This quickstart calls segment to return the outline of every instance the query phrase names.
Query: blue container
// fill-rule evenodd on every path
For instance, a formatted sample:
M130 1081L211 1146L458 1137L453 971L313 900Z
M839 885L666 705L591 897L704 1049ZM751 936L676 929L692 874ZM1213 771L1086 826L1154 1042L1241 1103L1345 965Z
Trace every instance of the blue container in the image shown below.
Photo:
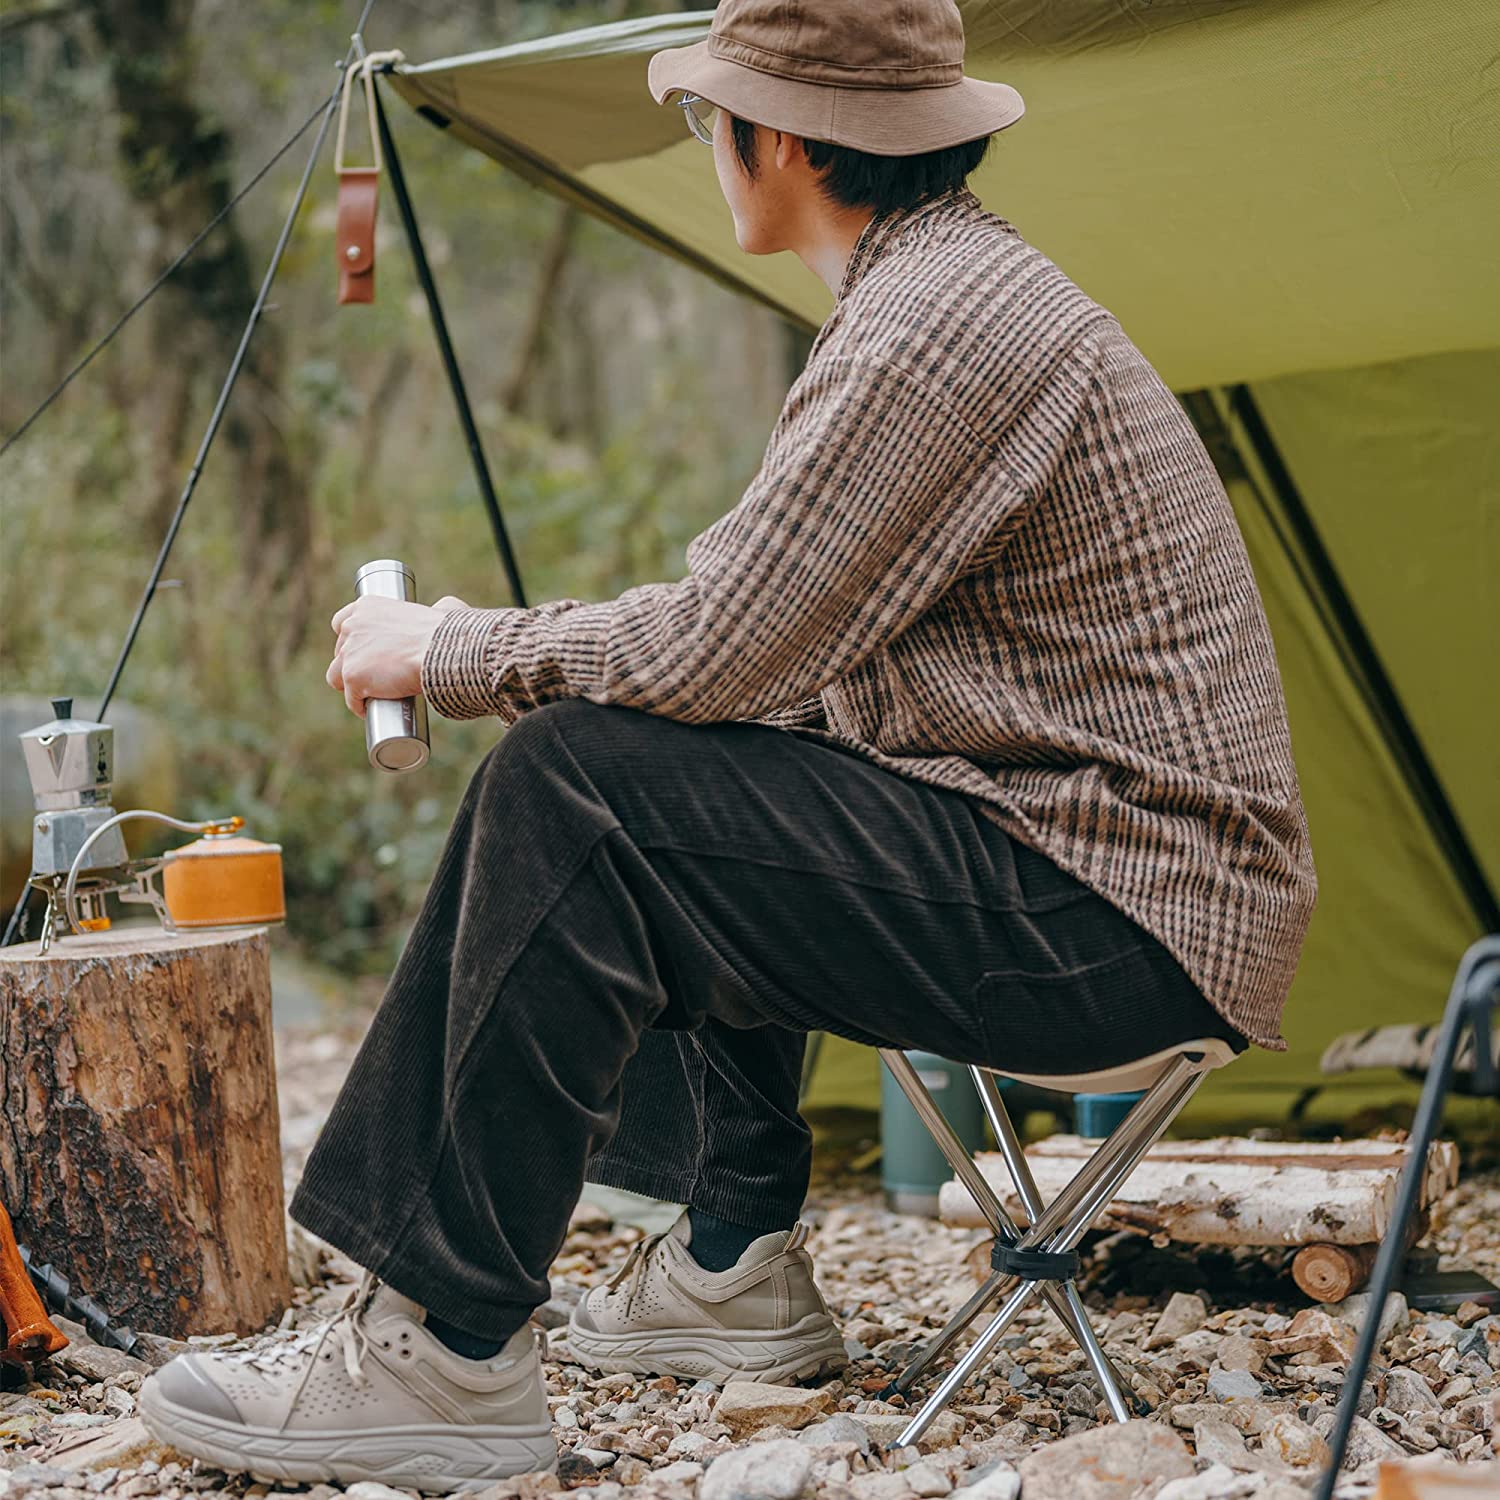
M953 1177L952 1169L887 1068L881 1067L881 1095L882 1183L888 1205L898 1211L937 1216L939 1187ZM986 1143L986 1123L981 1100L965 1066L928 1053L911 1051L906 1054L949 1124L971 1155ZM1003 1089L1010 1080L996 1079Z
M1074 1127L1077 1134L1083 1137L1101 1139L1110 1135L1124 1119L1134 1105L1143 1095L1143 1091L1074 1095Z

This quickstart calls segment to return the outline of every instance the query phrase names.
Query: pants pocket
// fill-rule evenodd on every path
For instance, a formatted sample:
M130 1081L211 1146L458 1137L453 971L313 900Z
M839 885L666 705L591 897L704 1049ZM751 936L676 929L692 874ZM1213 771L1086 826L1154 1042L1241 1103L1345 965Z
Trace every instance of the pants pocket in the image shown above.
M1197 1014L1169 992L1156 955L1143 946L1129 948L1099 962L1045 973L1003 970L985 972L975 984L974 1001L989 1050L990 1065L1028 1073L1079 1072L1118 1066L1197 1034ZM1193 991L1198 1007L1208 1007Z

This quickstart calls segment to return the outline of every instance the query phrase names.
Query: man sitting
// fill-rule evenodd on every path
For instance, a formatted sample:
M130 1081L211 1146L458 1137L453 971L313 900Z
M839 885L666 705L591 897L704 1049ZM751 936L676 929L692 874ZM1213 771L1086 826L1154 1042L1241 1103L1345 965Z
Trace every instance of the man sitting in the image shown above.
M951 0L834 0L793 11L773 0L723 0L708 41L651 60L653 96L680 100L713 160L745 252L795 252L836 297L742 500L689 547L687 577L596 602L493 609L361 599L339 610L329 682L353 708L420 690L448 717L493 716L512 726L473 775L409 944L304 1175L292 1216L369 1270L342 1313L293 1341L246 1355L190 1354L151 1378L140 1401L151 1430L186 1453L267 1476L447 1487L549 1465L556 1455L529 1314L541 1302L584 1177L690 1206L577 1309L570 1349L597 1369L782 1380L814 1376L844 1357L797 1226L811 1149L796 1099L807 1030L1032 1073L1107 1068L1199 1036L1272 1047L1314 896L1314 878L1272 644L1244 547L1219 478L1184 412L1117 321L964 186L993 135L1021 115L1014 89L964 78L962 24Z

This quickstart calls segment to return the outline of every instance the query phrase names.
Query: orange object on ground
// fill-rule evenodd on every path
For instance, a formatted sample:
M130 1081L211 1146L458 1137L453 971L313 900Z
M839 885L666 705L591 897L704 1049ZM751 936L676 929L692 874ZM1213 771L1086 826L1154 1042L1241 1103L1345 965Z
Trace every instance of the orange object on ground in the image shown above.
M22 1262L8 1213L0 1203L0 1311L3 1315L5 1342L0 1356L29 1363L65 1348L69 1340L52 1324Z

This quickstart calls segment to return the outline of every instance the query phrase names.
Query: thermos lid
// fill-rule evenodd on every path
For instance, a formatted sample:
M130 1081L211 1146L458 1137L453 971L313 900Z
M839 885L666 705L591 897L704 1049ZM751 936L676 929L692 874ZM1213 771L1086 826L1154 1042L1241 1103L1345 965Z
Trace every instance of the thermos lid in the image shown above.
M377 573L394 572L403 574L414 582L414 574L409 566L398 560L392 559L381 559L366 563L357 569L355 576L356 587L366 576Z

